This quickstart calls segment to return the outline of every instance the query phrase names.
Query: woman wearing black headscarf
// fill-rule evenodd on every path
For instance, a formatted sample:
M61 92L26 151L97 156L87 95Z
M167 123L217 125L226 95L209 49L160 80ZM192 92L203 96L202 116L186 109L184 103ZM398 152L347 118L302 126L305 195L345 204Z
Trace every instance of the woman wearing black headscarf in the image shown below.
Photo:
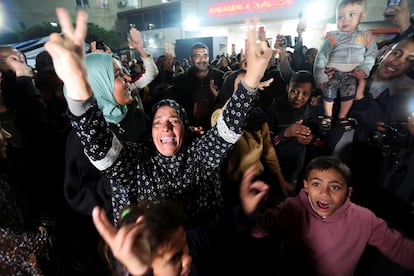
M94 165L110 178L112 186L112 197L119 206L113 206L115 212L135 201L150 200L168 197L182 202L189 217L189 227L194 230L197 241L202 242L204 233L207 239L210 228L222 210L221 184L219 174L222 161L243 132L246 118L251 109L252 104L258 96L257 87L269 61L271 50L264 41L256 44L256 30L248 26L248 61L247 73L214 127L201 137L186 145L185 140L187 121L185 112L175 101L163 100L154 107L152 129L152 142L147 145L122 143L109 129L101 113L97 107L93 93L87 81L83 56L80 50L86 33L86 13L78 12L76 30L74 30L69 16L65 9L56 9L65 37L53 33L46 47L53 59L56 72L67 86L66 96L71 114L71 121L85 148L85 152ZM191 249L192 234L188 231L189 244Z

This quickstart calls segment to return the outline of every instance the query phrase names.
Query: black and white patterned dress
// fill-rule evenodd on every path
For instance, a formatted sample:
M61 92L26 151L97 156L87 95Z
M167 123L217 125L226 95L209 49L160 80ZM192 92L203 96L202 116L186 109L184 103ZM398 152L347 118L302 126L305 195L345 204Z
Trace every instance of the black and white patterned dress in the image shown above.
M157 151L151 142L147 145L122 143L109 130L101 113L95 104L88 105L82 102L87 111L80 116L71 116L72 124L85 148L85 152L93 164L107 175L111 182L112 188L112 201L114 213L114 219L116 224L119 214L119 210L133 202L144 200L158 200L164 198L172 198L182 202L190 219L201 221L215 215L223 209L222 185L219 175L221 163L234 144L242 134L245 123L245 119L258 95L256 90L248 89L241 83L229 102L227 107L219 118L217 124L205 134L188 145L182 147L174 156L163 156Z

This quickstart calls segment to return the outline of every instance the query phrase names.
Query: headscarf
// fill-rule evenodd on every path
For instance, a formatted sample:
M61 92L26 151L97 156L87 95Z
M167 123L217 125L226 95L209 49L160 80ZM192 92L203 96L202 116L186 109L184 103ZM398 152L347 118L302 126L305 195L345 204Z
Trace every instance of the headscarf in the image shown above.
M115 99L113 94L114 90L114 71L112 55L104 53L91 53L86 55L86 62L87 76L93 92L98 104L99 109L103 112L104 117L107 122L111 122L117 124L126 116L127 110L127 106L118 104Z
M185 130L188 130L189 126L190 126L188 117L186 112L184 108L179 104L175 101L171 99L165 99L161 100L153 106L152 111L152 118L153 118L156 112L160 107L164 106L168 106L175 109L178 115L182 121L184 125Z

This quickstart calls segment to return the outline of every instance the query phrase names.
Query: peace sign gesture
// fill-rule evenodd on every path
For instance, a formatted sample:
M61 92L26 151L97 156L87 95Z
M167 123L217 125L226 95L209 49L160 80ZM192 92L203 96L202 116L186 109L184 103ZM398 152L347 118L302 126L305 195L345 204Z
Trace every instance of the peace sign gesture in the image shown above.
M257 88L260 82L260 80L263 76L266 69L269 61L272 54L272 49L268 46L267 41L257 41L257 35L256 27L258 23L258 19L256 17L253 22L253 27L250 19L246 20L247 29L247 39L246 52L247 62L246 75L244 80L247 85L252 88Z
M92 94L92 92L87 79L84 55L84 41L86 36L87 26L87 14L83 11L78 11L76 22L76 27L74 30L70 16L67 10L63 8L57 8L56 12L63 34L63 36L57 33L52 33L50 36L49 41L45 43L45 47L51 56L52 58L55 70L60 79L65 83L67 94L71 99L78 100L84 100L89 98Z

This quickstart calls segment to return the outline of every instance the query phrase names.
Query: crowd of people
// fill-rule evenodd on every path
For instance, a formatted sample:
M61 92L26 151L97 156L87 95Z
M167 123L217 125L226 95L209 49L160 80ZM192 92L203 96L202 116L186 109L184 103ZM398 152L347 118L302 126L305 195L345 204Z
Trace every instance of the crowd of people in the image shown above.
M320 49L306 47L301 35L307 28L302 22L298 26L298 39L293 52L287 50L279 34L273 46L259 37L257 30L258 19L247 19L246 48L239 53L224 54L211 61L209 47L197 41L189 50L189 64L175 60L170 46L163 55L155 59L145 50L140 31L132 27L127 42L138 54L142 63L120 61L105 44L94 42L86 54L83 47L87 28L87 13L79 10L74 26L67 11L61 7L56 10L63 36L54 32L45 46L46 50L37 56L35 69L28 66L22 53L8 46L0 46L1 92L0 97L0 271L2 275L285 275L414 275L414 24L405 0L387 15L401 31L392 41L378 43L370 32L360 30L359 24L367 15L367 0L341 0L337 6L337 31L327 33Z

